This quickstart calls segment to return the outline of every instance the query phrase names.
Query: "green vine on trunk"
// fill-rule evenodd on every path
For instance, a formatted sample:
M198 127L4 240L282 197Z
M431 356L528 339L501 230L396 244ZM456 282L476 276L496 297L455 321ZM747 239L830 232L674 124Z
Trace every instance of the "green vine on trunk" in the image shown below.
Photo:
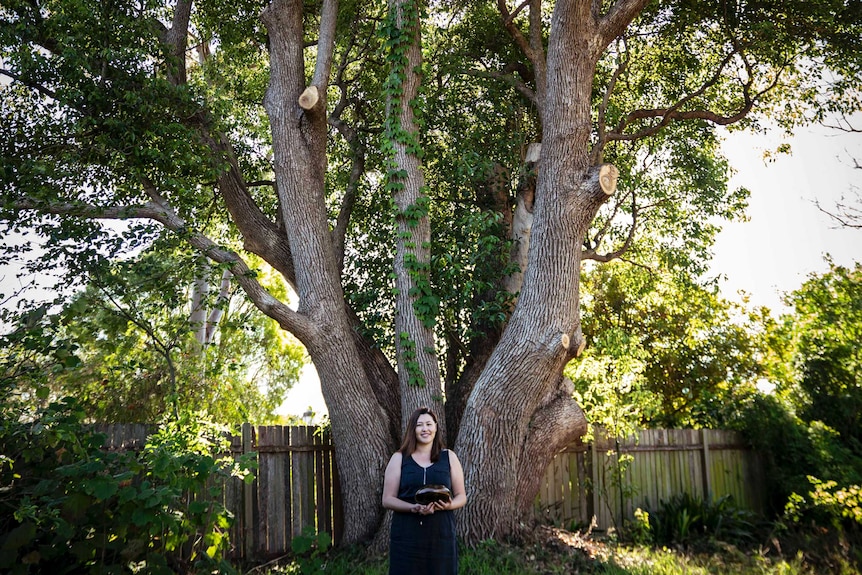
M425 387L426 382L417 360L416 345L407 332L399 332L399 342L402 349L402 356L405 368L408 374L408 384L414 386L421 387Z
M408 54L413 42L413 32L420 24L422 6L420 1L412 0L391 8L380 30L380 34L383 41L386 60L389 64L390 71L383 88L387 103L382 150L387 157L385 187L388 192L394 195L404 190L408 172L399 166L396 159L398 146L403 146L405 152L421 160L423 155L419 134L423 124L421 107L415 98L409 102L417 129L407 130L401 123L401 104L404 94L403 86L408 73L421 73L421 69L410 71ZM408 294L413 298L413 308L424 327L434 327L440 299L434 295L429 276L430 264L422 261L413 253L406 253L403 263L414 285ZM408 230L415 230L423 219L428 217L430 200L424 185L416 201L395 213L395 217L404 221ZM416 250L416 244L409 231L401 231L398 236L407 250Z

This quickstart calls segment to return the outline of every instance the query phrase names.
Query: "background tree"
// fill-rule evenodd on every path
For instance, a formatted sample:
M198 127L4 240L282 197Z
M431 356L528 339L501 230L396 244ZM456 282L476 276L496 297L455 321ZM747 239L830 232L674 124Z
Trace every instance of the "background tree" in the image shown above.
M829 272L811 276L802 286L787 297L787 303L792 306L792 312L784 318L784 327L791 340L792 379L783 381L781 386L801 419L808 423L821 422L836 433L842 442L858 457L862 456L862 359L858 343L862 333L862 266L858 262L852 269L830 263Z
M719 297L714 286L696 284L688 276L621 264L598 267L585 274L584 330L591 342L582 360L568 369L577 390L583 394L596 395L589 412L591 421L602 407L621 400L598 390L622 388L628 396L622 402L633 410L631 421L641 427L721 427L734 417L734 407L756 391L755 385L764 373L762 365L768 353L767 338L770 322L768 309L747 311L743 304L733 304Z
M462 533L469 542L512 532L531 508L541 472L556 452L585 431L586 421L562 369L583 349L579 293L581 262L656 252L664 262L702 264L709 246L709 221L739 207L739 195L726 191L713 125L756 126L757 118L770 114L787 128L809 120L823 105L822 67L850 71L858 60L861 15L856 5L802 2L673 2L649 5L645 0L433 3L393 0L386 6L350 1L199 2L110 4L85 0L4 3L0 43L6 85L0 122L2 218L8 230L45 236L47 261L83 278L103 259L148 241L155 231L139 226L115 233L97 223L104 218L156 222L231 274L256 307L303 343L317 369L330 415L344 498L346 543L369 537L381 525L380 488L383 467L400 434L404 408L420 402L440 407L445 392L448 438L464 461L471 502L461 515ZM299 298L295 309L258 282L251 253L281 274ZM649 226L663 247L636 244L637 230Z
M754 446L765 455L770 486L768 492L772 511L781 515L792 494L806 498L813 487L808 477L835 482L842 487L862 484L862 461L858 431L859 375L858 362L854 362L854 342L859 327L860 265L849 268L830 264L830 270L821 274L812 274L804 284L785 298L790 307L788 312L766 329L769 350L762 361L766 378L776 386L772 393L750 395L738 403L729 424L744 432ZM782 449L769 449L779 443Z
M269 318L256 312L242 293L216 292L193 303L192 272L204 273L194 254L166 256L164 252L149 251L132 260L117 263L82 292L63 310L63 337L76 346L81 363L78 370L66 371L53 382L58 390L78 398L88 417L100 422L152 422L161 420L170 408L206 412L224 424L274 422L275 410L282 404L287 391L298 381L306 352ZM194 307L218 310L206 319L204 345L198 340L199 327L189 320ZM287 299L286 289L262 278L272 290Z
M202 268L198 256L158 242L145 252L129 260L113 262L94 275L92 281L58 312L43 317L41 344L32 346L33 355L28 360L12 342L2 351L7 368L13 372L49 359L52 348L66 350L67 355L57 367L43 366L48 379L18 376L19 392L31 393L43 385L52 391L48 399L68 395L76 398L87 420L99 422L156 422L179 410L205 413L225 424L273 422L288 389L297 382L306 352L268 318L256 312L241 292L213 291L209 297L191 297L207 270ZM205 342L199 342L200 327L191 321L197 309L212 308L203 327ZM286 287L277 287L278 278L260 278L287 300Z

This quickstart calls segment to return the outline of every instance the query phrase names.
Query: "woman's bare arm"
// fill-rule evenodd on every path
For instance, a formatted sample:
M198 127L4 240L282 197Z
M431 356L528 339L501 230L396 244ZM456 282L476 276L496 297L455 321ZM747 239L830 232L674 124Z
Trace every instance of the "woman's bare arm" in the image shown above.
M401 476L401 470L402 454L396 451L392 456L385 470L382 503L384 508L396 511L420 513L426 507L419 504L412 504L398 498L398 492Z

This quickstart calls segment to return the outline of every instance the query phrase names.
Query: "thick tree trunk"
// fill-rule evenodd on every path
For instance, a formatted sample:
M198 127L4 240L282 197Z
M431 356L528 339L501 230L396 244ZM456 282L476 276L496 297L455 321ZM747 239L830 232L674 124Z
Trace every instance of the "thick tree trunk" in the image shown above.
M383 470L393 447L387 413L378 404L375 391L362 367L362 358L355 345L340 280L340 272L331 239L324 194L324 180L326 161L326 82L329 70L320 68L321 59L326 59L327 46L325 28L327 22L335 17L334 2L324 2L317 67L312 83L318 85L319 99L307 110L298 99L307 89L304 70L303 5L302 0L281 0L269 4L262 17L269 32L271 64L270 84L264 102L270 121L273 139L274 167L280 203L291 208L283 211L284 227L288 232L300 305L298 311L309 319L307 332L297 335L307 349L320 376L323 395L329 409L336 457L340 473L344 510L344 543L353 543L370 538L380 523Z
M527 264L520 295L507 328L472 393L463 418L456 449L464 463L469 503L460 517L462 536L468 543L511 533L522 519L538 487L538 479L555 452L586 431L586 421L562 378L562 369L580 346L579 281L582 243L596 212L609 195L599 183L599 167L589 166L589 155L591 87L595 62L595 32L588 2L557 2L552 22L547 64L547 81L542 109L543 136Z

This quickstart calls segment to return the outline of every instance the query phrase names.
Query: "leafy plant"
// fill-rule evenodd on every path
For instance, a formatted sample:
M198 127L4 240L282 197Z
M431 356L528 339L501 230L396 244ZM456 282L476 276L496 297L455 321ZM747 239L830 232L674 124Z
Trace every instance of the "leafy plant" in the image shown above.
M830 524L839 530L862 526L862 486L852 485L841 487L834 481L823 481L809 475L808 479L814 489L803 496L796 493L791 495L785 508L785 517L797 523L805 516L816 520L818 524Z
M10 411L8 401L0 404L4 416L0 434L0 450L4 455L0 469L0 505L13 511L0 517L0 569L8 569L11 574L40 573L120 573L132 569L137 573L214 572L234 572L226 557L229 548L228 531L233 517L221 502L221 484L232 475L247 476L248 462L227 459L220 430L189 415L161 426L140 453L104 449L106 437L83 426L83 412L75 400L67 398L50 404L30 420L23 420Z
M626 524L626 533L631 541L636 544L643 545L652 543L654 538L652 528L650 522L650 514L641 508L637 508L634 513L634 519Z
M291 542L291 548L295 556L295 564L298 568L298 573L302 575L317 575L325 572L325 555L330 548L332 541L331 536L325 532L315 533L314 527L308 526L303 531L301 535L294 537Z
M689 544L702 539L714 539L735 543L752 541L755 530L755 517L752 512L740 509L734 505L732 496L726 495L714 501L703 500L688 493L672 496L668 501L662 500L658 508L649 514L649 524L655 543L663 545L670 544Z

